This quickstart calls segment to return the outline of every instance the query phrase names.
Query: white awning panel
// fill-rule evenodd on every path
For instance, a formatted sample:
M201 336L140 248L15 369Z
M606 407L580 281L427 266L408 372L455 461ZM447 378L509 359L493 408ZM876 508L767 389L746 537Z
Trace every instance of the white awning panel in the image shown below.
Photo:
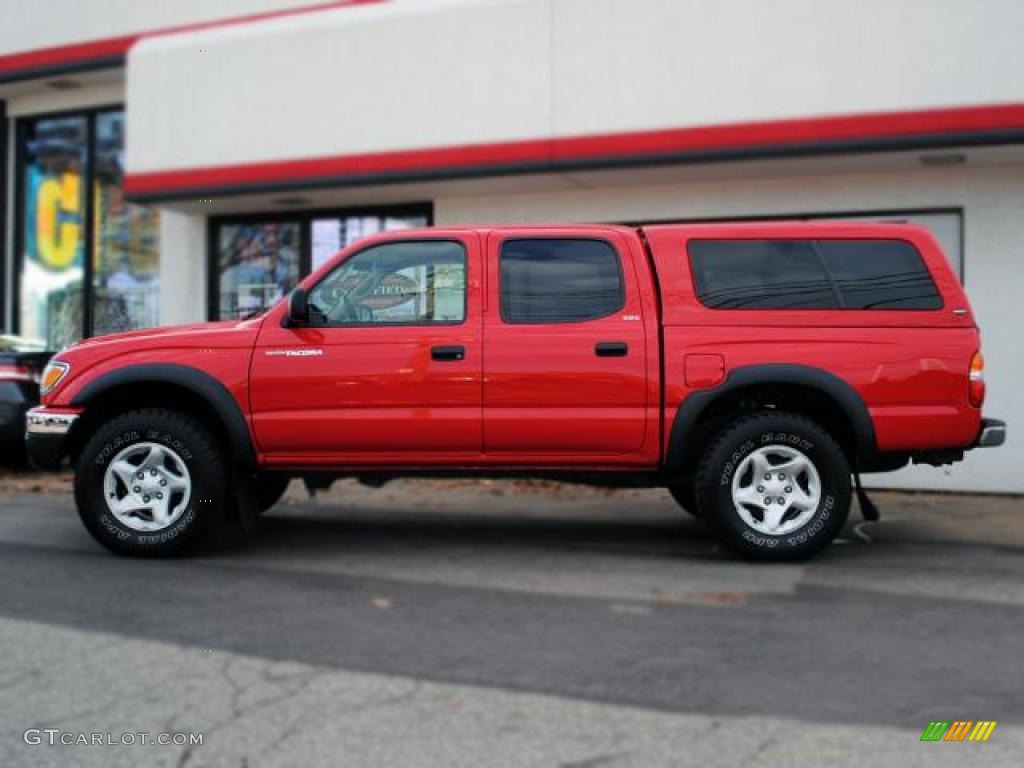
M1024 49L1018 38L1024 23L1024 5L1017 0L988 0L982 14L973 0L943 0L937 3L890 2L877 14L847 0L569 0L405 0L299 14L264 21L144 39L130 52L127 83L129 122L127 161L129 175L458 146L813 117L1024 102ZM958 57L958 51L985 51L985 56Z

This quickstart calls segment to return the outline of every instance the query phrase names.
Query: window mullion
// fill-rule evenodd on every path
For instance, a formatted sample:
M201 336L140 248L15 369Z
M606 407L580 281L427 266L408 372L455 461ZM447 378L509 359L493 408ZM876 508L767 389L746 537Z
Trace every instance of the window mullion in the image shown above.
M86 143L84 219L83 225L84 251L82 298L82 337L87 338L93 335L94 325L94 263L96 255L95 238L95 197L94 193L96 165L96 112L91 112L86 115Z

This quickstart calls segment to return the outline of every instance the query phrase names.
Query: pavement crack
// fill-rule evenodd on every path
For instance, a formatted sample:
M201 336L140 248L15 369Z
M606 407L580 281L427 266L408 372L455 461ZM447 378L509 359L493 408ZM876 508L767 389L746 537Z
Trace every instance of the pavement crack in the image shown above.
M628 753L615 753L599 755L577 761L564 762L559 764L559 768L599 768L610 764L616 762L619 758L623 757Z
M252 683L244 685L238 681L232 671L239 657L229 656L219 668L219 678L225 682L230 690L229 714L203 730L204 739L233 725L254 713L301 695L322 673L318 670L299 675L276 676L271 673L276 662L269 661L262 664ZM268 696L247 704L243 702L245 695L252 689L253 685L260 682L272 686L285 686L286 689L277 694ZM189 745L185 747L179 757L176 768L187 768L195 754L197 745ZM298 732L298 722L294 722L271 745L261 750L261 754L269 751L276 744L293 735L290 731ZM241 758L244 764L248 764L249 756L244 754Z

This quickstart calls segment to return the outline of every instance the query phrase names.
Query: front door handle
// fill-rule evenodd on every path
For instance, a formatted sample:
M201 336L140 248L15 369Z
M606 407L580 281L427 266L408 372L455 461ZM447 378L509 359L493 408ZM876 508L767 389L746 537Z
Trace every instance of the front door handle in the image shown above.
M456 345L454 346L435 346L431 348L431 356L434 361L462 361L465 357L465 346Z
M599 357L625 357L628 353L628 344L625 342L598 342L595 346L595 354Z

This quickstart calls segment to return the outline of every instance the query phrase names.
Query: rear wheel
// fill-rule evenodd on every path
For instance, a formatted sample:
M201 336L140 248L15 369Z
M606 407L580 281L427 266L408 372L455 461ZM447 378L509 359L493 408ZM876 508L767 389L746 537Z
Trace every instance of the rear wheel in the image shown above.
M201 423L190 416L165 409L144 409L125 413L99 428L85 445L76 464L75 495L79 514L88 531L104 546L119 554L152 557L177 555L187 551L212 531L230 505L225 458L219 444Z
M851 496L850 469L846 456L834 439L816 423L797 414L765 412L740 418L716 436L698 468L696 491L703 518L725 548L749 559L780 561L811 557L832 542L848 518Z

